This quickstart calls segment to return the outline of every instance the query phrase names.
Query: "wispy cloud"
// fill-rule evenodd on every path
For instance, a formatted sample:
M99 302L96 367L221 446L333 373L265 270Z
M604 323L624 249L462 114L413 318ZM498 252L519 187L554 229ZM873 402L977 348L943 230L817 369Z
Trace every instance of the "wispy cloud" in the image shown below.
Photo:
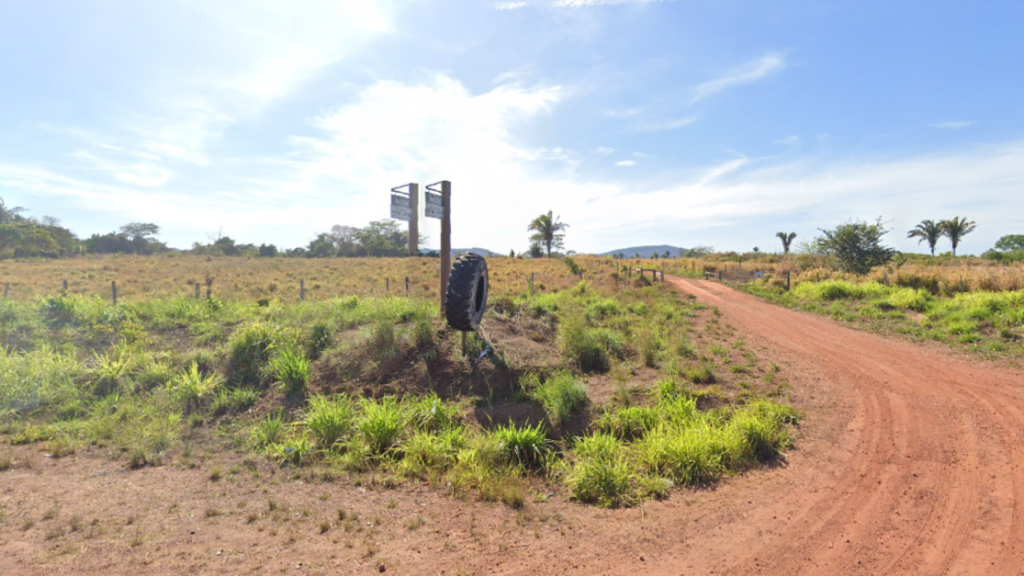
M639 125L640 132L657 132L674 130L688 126L697 121L697 117L687 117L683 118L672 119L661 121L641 121Z
M523 8L528 5L526 4L528 3L520 1L521 2L498 2L494 4L494 8L497 10L507 11L516 10Z
M969 121L946 121L930 124L930 126L934 128L947 129L960 129L968 127L973 125L976 123Z
M800 136L796 135L790 135L790 136L777 140L776 143L786 145L793 145L800 144L801 140Z
M615 165L621 167L630 167L635 166L636 162L632 160L621 160L623 161L619 161L615 162Z
M647 4L671 1L677 0L557 0L554 5L557 7L568 7L572 8L596 6L604 6L626 4Z
M601 155L609 155L615 152L615 148L603 146L598 146L595 151Z
M783 57L779 55L770 54L742 66L719 78L702 83L694 89L694 93L691 99L691 103L705 99L721 91L731 87L755 82L785 68L786 63Z

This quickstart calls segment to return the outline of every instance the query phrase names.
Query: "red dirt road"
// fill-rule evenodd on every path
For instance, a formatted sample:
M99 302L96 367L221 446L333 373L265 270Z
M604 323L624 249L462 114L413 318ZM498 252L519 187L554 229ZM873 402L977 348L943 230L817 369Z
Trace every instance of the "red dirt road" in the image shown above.
M839 326L832 320L777 307L719 284L675 278L671 284L720 310L725 320L784 363L785 370L805 376L794 380L794 393L822 406L822 412L809 411L810 442L781 478L754 479L748 488L758 493L758 502L744 513L744 523L727 522L718 541L701 536L690 542L689 550L706 547L693 558L709 562L703 568L726 574L985 574L991 576L1024 574L1024 373L966 360L937 348L890 340ZM685 553L675 558L667 549L660 574L685 573Z

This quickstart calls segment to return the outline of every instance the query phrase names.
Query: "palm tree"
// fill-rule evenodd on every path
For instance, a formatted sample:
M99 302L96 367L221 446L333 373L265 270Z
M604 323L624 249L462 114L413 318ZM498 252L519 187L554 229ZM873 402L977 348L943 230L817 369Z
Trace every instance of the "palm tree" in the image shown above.
M907 238L919 238L919 243L924 242L928 243L931 253L934 257L935 251L935 246L944 234L943 222L935 222L931 220L924 220L907 233Z
M784 232L777 232L776 236L782 241L783 246L784 250L784 254L788 254L790 251L790 247L792 242L797 236L796 232L792 232L788 234Z
M542 214L533 220L528 227L528 231L536 231L531 237L531 241L544 244L546 248L547 257L551 257L552 247L562 247L562 241L565 234L559 233L569 227L568 224L560 222L560 217L553 216L553 212L549 211L546 215Z
M950 239L952 246L952 250L953 256L955 256L957 247L962 238L976 229L976 223L972 221L968 221L966 217L955 217L951 220L943 220L940 225L944 234Z
M2 198L0 198L0 224L7 224L18 221L22 212L26 211L26 209L21 207L14 207L8 208Z

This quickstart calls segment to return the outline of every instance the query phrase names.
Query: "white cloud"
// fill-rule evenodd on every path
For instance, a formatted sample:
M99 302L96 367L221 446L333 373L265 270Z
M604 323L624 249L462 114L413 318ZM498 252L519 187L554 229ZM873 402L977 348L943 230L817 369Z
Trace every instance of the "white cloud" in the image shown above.
M619 161L615 162L615 165L621 167L630 167L635 166L636 162L632 160L621 160L623 161Z
M525 7L528 4L525 2L498 2L493 5L496 10L507 11L520 9Z
M638 124L641 132L649 132L670 131L685 127L697 121L697 117L688 117L659 121L642 121Z
M974 122L966 121L946 121L930 124L931 127L945 129L960 129L965 128L971 126L975 124Z
M572 8L598 6L603 6L627 4L646 4L657 3L667 1L677 1L675 0L557 0L554 5L557 7L568 7Z
M603 155L609 155L615 152L615 148L602 146L596 147L596 153Z
M730 87L752 83L787 67L783 56L770 54L742 66L719 78L701 84L695 88L691 103L701 100Z
M0 164L0 185L35 198L57 198L69 213L112 214L123 220L156 221L175 246L184 246L223 225L226 233L239 240L293 246L336 223L358 225L387 216L387 190L409 180L424 184L446 178L453 182L453 240L456 245L478 245L502 251L526 246L525 223L550 208L573 226L567 242L572 249L602 251L636 243L716 244L725 249L765 244L779 225L806 235L851 217L885 216L898 231L923 219L963 214L980 223L979 230L969 238L971 245L990 246L1000 232L1019 224L1013 211L1024 185L1024 141L879 161L831 161L813 156L782 164L740 157L712 166L665 169L660 178L673 184L656 186L627 179L624 169L620 179L592 179L580 171L579 154L565 148L533 145L518 138L534 123L542 121L568 97L560 87L507 85L476 94L451 77L438 75L419 83L380 81L363 88L353 99L310 120L315 132L290 138L291 149L271 157L243 159L216 180L170 178L155 190L141 190L139 184L156 184L164 175L146 170L148 157L124 155L122 162L103 168L122 177L100 184L88 173L71 175L56 169ZM438 224L424 219L420 229L437 244ZM28 204L23 197L12 197L10 203ZM71 225L69 214L56 213ZM636 160L620 160L623 168Z

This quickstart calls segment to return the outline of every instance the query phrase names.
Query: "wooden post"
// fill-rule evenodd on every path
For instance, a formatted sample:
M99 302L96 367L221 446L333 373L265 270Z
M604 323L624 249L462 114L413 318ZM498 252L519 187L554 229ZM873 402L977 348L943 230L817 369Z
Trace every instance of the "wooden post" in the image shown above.
M305 300L305 296L304 279L300 279L300 301L304 301Z
M530 293L531 297L534 293L535 273L531 271L530 282L529 280Z
M718 273L718 280L721 281L722 279L722 273L720 270Z
M118 305L117 304L117 294L116 281L112 281L111 283L112 295L112 301L114 306Z
M406 295L408 298L410 291L410 285L409 278L407 275L405 278L405 289Z
M390 289L390 284L389 277L386 277L386 292L389 293Z
M8 299L10 291L11 286L10 282L7 282L5 286L4 295L4 300Z
M200 283L196 282L194 285L195 299L199 300L201 296L200 292L201 290Z
M66 279L65 278L62 282L62 290L65 294L67 292L68 288L68 283Z
M440 276L440 309L443 314L445 310L445 301L451 266L451 182L446 180L441 182L441 191L443 206L443 216L441 224L441 250L440 261L441 265Z
M963 277L961 275L960 280L960 291L961 293L965 292L965 289Z
M789 291L791 290L791 271L787 269L786 274L786 290Z
M665 281L664 274L664 270L662 270L661 273L661 282L663 282Z
M409 188L411 215L409 222L409 234L408 243L410 256L419 256L419 252L418 241L419 237L418 230L418 183L410 183Z

